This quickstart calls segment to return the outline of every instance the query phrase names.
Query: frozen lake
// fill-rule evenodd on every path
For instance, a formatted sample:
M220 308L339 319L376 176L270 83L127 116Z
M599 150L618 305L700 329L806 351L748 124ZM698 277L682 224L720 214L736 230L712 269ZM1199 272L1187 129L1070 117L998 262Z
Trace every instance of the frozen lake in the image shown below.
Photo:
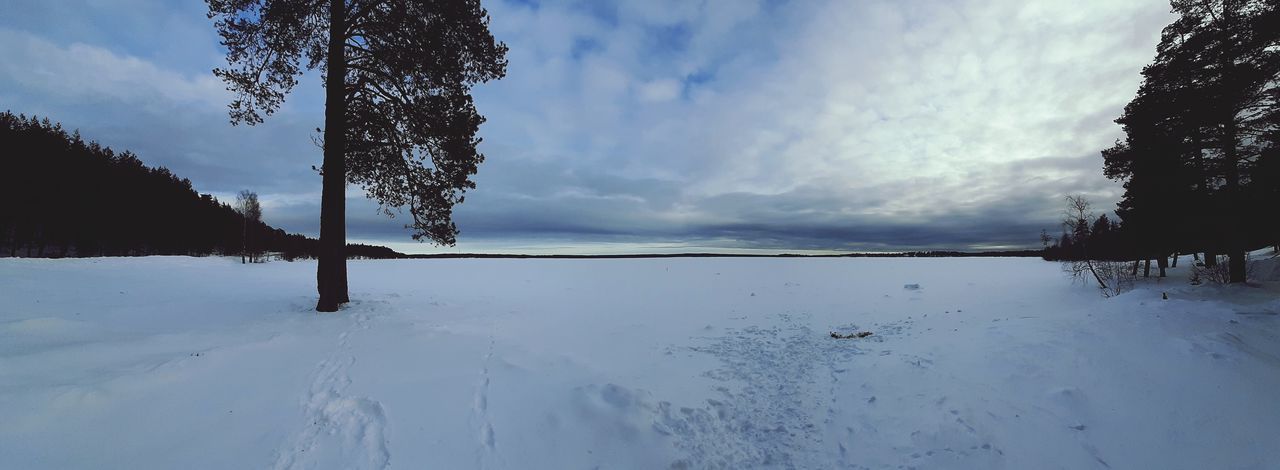
M1177 268L1171 277L1109 300L1065 277L1058 264L1032 259L710 258L601 260L482 259L351 261L351 305L339 314L315 314L314 262L243 265L225 258L150 257L65 260L0 259L0 466L16 468L1005 468L1275 468L1279 466L1280 288L1275 282L1246 287L1188 286ZM836 339L829 334L863 332L866 338Z

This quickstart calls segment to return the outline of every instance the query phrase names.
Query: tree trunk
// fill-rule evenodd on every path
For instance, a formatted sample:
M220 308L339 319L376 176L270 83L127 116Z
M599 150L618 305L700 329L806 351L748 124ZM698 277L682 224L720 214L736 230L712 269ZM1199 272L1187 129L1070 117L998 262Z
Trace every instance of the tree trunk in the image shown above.
M1166 270L1169 263L1167 255L1161 255L1157 260L1159 271L1158 277L1162 278L1166 277Z
M1146 259L1144 264L1143 273L1143 277L1145 278L1149 277L1150 273L1151 264L1150 259Z
M1236 93L1230 93L1225 101L1228 106L1224 107L1222 138L1223 163L1225 168L1225 187L1228 207L1225 215L1228 217L1226 247L1229 258L1229 283L1243 283L1246 277L1244 230L1242 206L1243 205L1238 147L1240 139L1236 105L1242 101L1235 95L1241 91L1236 89ZM1235 59L1239 56L1223 54L1219 56L1224 81L1237 78L1241 65ZM1224 31L1236 29L1236 10L1229 8L1223 8L1221 19Z
M1246 282L1247 269L1246 264L1246 254L1244 250L1232 250L1228 253L1229 259L1229 283L1241 283Z
M345 146L346 117L345 80L346 71L345 54L346 7L345 0L330 0L329 40L327 58L325 127L323 152L321 225L319 244L317 279L319 299L315 310L323 312L337 311L340 305L349 301L347 281L345 250Z
M1100 289L1106 290L1108 287L1092 265L1091 261L1086 260L1086 265L1091 273L1094 275L1096 281L1099 285Z
M1231 145L1227 150L1225 159L1228 166L1226 174L1226 188L1228 200L1227 216L1229 219L1228 224L1226 253L1229 257L1229 283L1245 283L1246 271L1245 260L1243 215L1241 209L1242 204L1238 158L1235 151L1235 146ZM1227 130L1231 142L1234 142L1234 122L1231 122Z
M1170 267L1175 268L1177 267L1178 257L1179 259L1179 253L1175 252L1172 256L1171 263Z
M1204 263L1205 267L1217 267L1217 253L1212 251L1206 251L1204 255Z
M1136 276L1139 268L1140 262L1139 260L1135 260L1132 268L1131 275Z
M241 252L242 264L246 264L247 246L247 217L242 214L242 250Z

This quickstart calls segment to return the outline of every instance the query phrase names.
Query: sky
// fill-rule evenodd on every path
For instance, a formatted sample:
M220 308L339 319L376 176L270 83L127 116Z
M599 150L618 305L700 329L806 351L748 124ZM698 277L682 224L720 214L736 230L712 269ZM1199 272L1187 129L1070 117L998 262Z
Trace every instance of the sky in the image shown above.
M348 192L348 239L410 252L566 253L715 252L814 252L1016 249L1038 247L1040 229L1058 232L1065 194L1084 194L1100 213L1114 208L1123 188L1102 176L1101 151L1123 135L1114 121L1139 87L1141 69L1154 55L1161 28L1172 20L1166 1L1061 0L486 0L493 34L510 47L508 76L473 89L478 109L487 119L480 132L485 159L454 219L461 232L454 248L412 242L404 214L390 219L354 185ZM323 123L323 90L317 73L308 73L280 111L259 126L231 126L226 109L232 97L210 71L226 61L203 2L194 0L5 0L0 9L0 109L47 117L117 150L131 150L150 166L165 166L228 203L241 188L260 193L266 222L291 232L318 235L321 151L314 142Z

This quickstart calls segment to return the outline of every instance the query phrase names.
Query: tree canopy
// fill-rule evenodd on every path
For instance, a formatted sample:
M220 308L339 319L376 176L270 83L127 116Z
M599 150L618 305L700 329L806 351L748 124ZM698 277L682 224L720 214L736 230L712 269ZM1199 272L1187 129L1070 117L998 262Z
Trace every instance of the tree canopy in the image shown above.
M277 111L305 69L344 70L342 97L346 103L344 123L346 180L360 186L388 210L407 207L412 218L413 237L452 245L458 229L451 221L451 207L463 200L463 191L476 187L470 179L484 158L477 150L479 126L485 121L475 108L470 92L473 85L505 76L507 47L494 39L488 30L489 17L477 0L432 1L412 0L347 0L340 28L333 28L331 0L208 0L209 12L227 50L228 67L214 70L236 97L229 107L232 123L255 124ZM343 67L331 67L327 53L332 28L341 34Z

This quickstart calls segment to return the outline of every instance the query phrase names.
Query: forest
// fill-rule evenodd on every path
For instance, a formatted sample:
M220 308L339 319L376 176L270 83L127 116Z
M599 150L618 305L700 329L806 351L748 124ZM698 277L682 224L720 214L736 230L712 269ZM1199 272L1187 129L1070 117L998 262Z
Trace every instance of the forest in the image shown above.
M246 220L240 212L209 194L197 193L190 180L177 176L165 167L149 167L135 154L128 151L117 152L94 141L84 141L78 131L69 132L49 119L6 112L0 113L0 162L6 170L0 173L0 217L0 257L65 257L175 255L230 255L248 251L252 253L270 253L287 260L316 257L317 239L289 233L258 220ZM404 255L385 247L351 244L346 252L350 258L396 258Z
M1276 215L1276 204L1280 199L1280 76L1280 8L1276 2L1237 1L1215 2L1173 1L1172 10L1178 18L1163 30L1155 59L1142 70L1143 83L1116 122L1122 126L1126 136L1102 152L1105 176L1124 183L1125 193L1116 210L1118 221L1089 213L1087 201L1070 198L1061 236L1042 233L1046 259L1132 261L1156 259L1162 274L1171 256L1181 253L1204 253L1203 265L1213 267L1224 254L1228 262L1229 282L1245 282L1247 252L1268 246L1280 246L1280 227Z

